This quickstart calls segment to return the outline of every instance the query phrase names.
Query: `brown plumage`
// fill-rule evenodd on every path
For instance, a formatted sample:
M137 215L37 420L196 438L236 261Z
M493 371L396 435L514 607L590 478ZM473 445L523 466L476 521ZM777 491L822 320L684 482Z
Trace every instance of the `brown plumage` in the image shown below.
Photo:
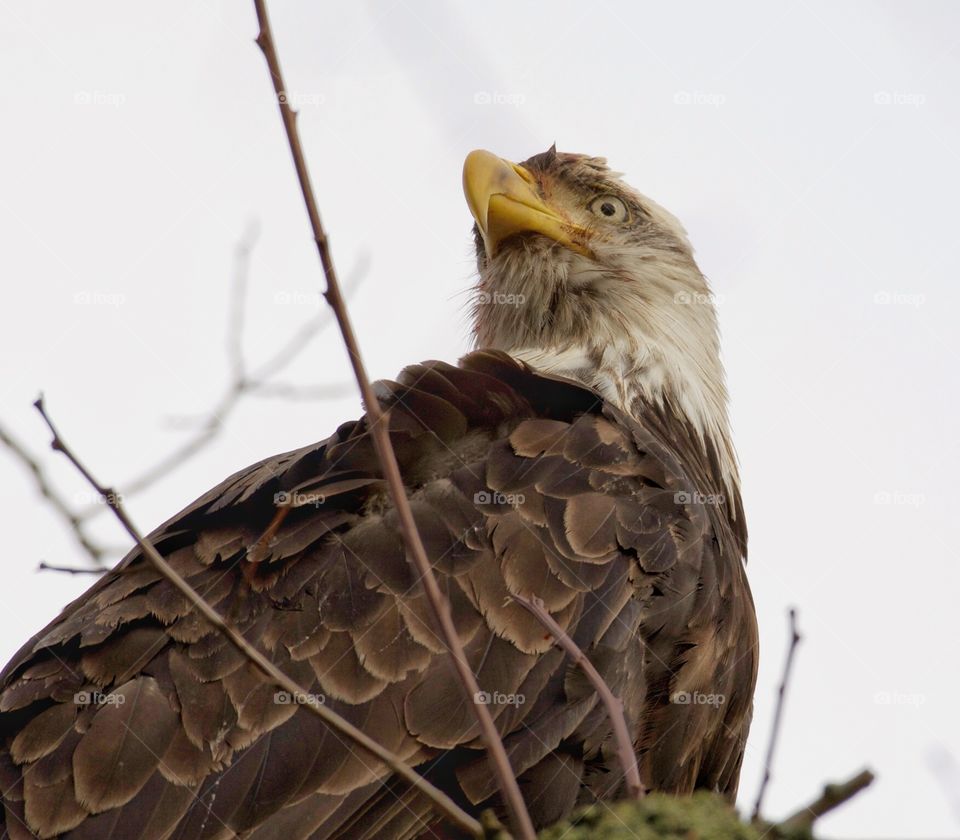
M511 170L556 219L524 219L528 209L544 215L491 157L468 160L464 183L478 226L480 289L476 327L482 348L454 366L434 361L404 369L396 382L379 383L378 394L390 411L391 435L418 527L536 824L555 822L578 802L614 798L623 788L609 721L592 688L534 618L509 599L509 594L537 595L622 699L646 786L679 793L706 787L734 797L751 713L757 651L755 617L743 565L746 538L719 371L712 317L675 300L676 314L660 313L657 287L684 292L702 282L682 234L594 159L551 152ZM274 689L135 550L18 652L0 676L0 781L6 837L131 838L399 838L420 836L438 821L423 797ZM365 420L343 424L329 439L261 462L230 477L151 534L150 539L181 574L286 673L472 809L498 803L473 716L454 677L405 551ZM628 212L617 228L583 224L582 212L597 196L618 195ZM689 348L694 367L659 358L700 330L706 347ZM522 313L489 302L509 289L525 289ZM282 503L293 508L268 539L261 539ZM607 351L616 325L625 324L615 359ZM643 255L631 274L628 251L635 243ZM666 275L645 284L660 255Z

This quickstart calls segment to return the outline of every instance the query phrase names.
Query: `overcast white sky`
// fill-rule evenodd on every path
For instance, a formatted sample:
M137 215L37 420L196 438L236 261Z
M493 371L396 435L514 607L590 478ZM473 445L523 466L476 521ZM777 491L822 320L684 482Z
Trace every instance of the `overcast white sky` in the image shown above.
M454 360L467 349L464 305L472 274L470 220L459 187L462 157L477 146L517 160L549 147L600 154L683 220L717 294L751 537L749 570L761 621L763 652L755 721L740 787L745 808L757 790L786 638L786 607L798 605L803 634L767 811L777 818L867 764L880 776L874 787L821 824L826 837L950 837L960 836L957 510L957 367L960 9L952 2L484 3L396 2L274 2L271 12L289 87L302 104L300 127L341 274L369 257L369 271L350 305L372 376L385 377L425 357ZM261 361L320 306L318 265L256 35L252 2L70 3L0 3L0 269L2 273L0 421L39 454L72 503L90 498L85 486L52 454L31 403L41 388L64 432L102 479L119 486L187 434L164 420L209 411L228 376L224 340L233 247L253 220L261 227L251 266L246 358ZM0 594L0 659L4 660L90 581L34 571L38 563L82 564L83 556L16 462L0 450L5 582ZM139 524L151 528L232 471L262 457L324 437L359 408L352 388L323 403L250 400L232 419L219 442L154 489L127 501ZM350 374L337 336L328 331L283 377L299 384L347 383ZM115 544L125 542L106 516L96 533Z

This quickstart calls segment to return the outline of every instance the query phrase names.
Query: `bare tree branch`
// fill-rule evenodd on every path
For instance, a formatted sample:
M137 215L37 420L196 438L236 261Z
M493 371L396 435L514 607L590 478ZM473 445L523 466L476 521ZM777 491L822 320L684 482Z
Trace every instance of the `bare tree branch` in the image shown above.
M254 222L249 224L242 237L235 247L234 256L233 286L231 295L230 312L227 330L227 353L232 373L232 382L244 382L246 377L245 362L243 350L243 337L245 322L247 292L249 276L249 268L251 253L259 235L259 225Z
M865 769L847 781L825 785L822 794L814 801L800 809L790 817L776 825L777 832L790 836L811 830L816 820L848 801L872 783L875 777L871 770Z
M797 647L802 638L797 629L796 616L796 609L791 607L788 613L790 638L782 676L779 686L771 734L764 764L764 773L755 803L751 819L756 820L760 818L764 796L771 777L774 755L780 729L786 693L795 653Z
M271 357L259 367L251 380L261 383L271 379L283 370L313 339L317 334L333 320L334 314L328 307L317 313L315 317L306 323ZM369 265L369 256L362 253L347 276L343 289L344 299L349 300L367 276Z
M101 572L105 569L104 558L107 550L92 540L86 533L84 526L84 516L73 511L52 484L38 460L10 433L0 424L0 441L28 470L32 475L36 488L48 502L50 506L67 525L69 530L85 553L97 568L89 570ZM40 568L56 569L41 562Z
M300 386L289 383L279 383L265 383L251 387L250 394L255 397L270 399L279 399L291 401L310 401L344 396L343 385L326 385Z
M511 595L513 599L537 618L551 634L559 645L584 672L588 679L595 688L606 709L612 725L619 761L623 770L627 788L632 798L642 799L646 792L640 779L635 750L626 724L622 701L615 696L605 681L584 653L560 626L546 609L542 600L533 596L528 598L518 595Z
M249 258L254 242L248 234L238 245L235 254L234 280L231 297L231 316L229 320L227 348L232 372L232 378L218 401L201 421L198 429L191 437L125 484L128 496L142 491L166 476L213 442L242 398L249 395L269 396L273 385L269 380L291 363L332 320L328 311L322 311L301 326L298 331L251 374L247 374L242 345L246 290ZM326 399L343 395L349 391L346 384L306 386L283 386L277 395L290 399ZM367 261L362 259L350 278L349 292L356 291L366 274ZM307 397L297 392L306 389L315 389ZM92 508L85 515L93 516L98 511Z
M267 61L300 186L307 210L327 285L324 294L337 319L362 396L372 437L401 527L408 554L418 573L433 614L455 667L467 699L475 712L492 771L497 779L516 834L525 840L533 840L535 832L503 745L486 705L476 702L480 689L466 658L450 614L450 608L437 583L414 521L389 435L387 418L370 384L340 289L328 242L312 188L296 125L296 114L290 107L268 19L264 0L254 0L260 31L256 40Z
M211 410L193 422L194 433L126 483L128 495L143 492L178 468L212 443L222 431L228 419L244 397L293 401L327 400L349 393L347 384L297 384L270 380L286 368L334 319L328 307L319 311L307 321L252 373L248 373L243 344L246 316L250 258L258 237L259 227L251 223L235 247L227 327L226 351L230 372L229 382ZM0 443L31 472L37 489L64 523L91 563L92 567L73 567L41 562L37 569L76 574L98 573L106 570L110 559L122 552L113 547L100 544L87 533L87 523L99 516L105 508L104 504L72 505L48 477L39 460L5 428L0 425ZM365 278L369 264L368 256L361 254L347 281L346 294L348 298ZM179 429L186 426L181 417L176 424Z
M424 794L454 822L474 836L481 836L482 830L480 824L455 804L452 800L409 767L404 761L327 707L282 672L255 647L251 644L172 568L149 541L141 535L126 512L119 494L109 488L101 486L63 440L47 413L41 397L34 404L53 436L51 446L54 451L62 452L86 480L104 499L126 531L157 570L178 589L207 621L225 635L230 642L271 681L274 686L288 693L296 703L308 709L330 726L381 760L392 770Z
M53 571L77 575L86 574L102 575L106 570L103 566L87 567L88 568L80 567L62 566L48 563L41 561L37 567L39 571Z

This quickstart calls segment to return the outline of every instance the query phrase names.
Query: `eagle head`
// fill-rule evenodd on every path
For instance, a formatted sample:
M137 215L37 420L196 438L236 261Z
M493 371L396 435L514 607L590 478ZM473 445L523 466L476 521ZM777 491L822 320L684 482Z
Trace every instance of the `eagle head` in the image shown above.
M738 486L736 459L730 435L716 314L708 284L697 266L685 230L673 215L623 182L602 158L559 152L554 147L517 165L480 149L466 157L463 175L465 195L473 217L479 277L473 308L475 346L503 350L539 370L581 381L636 418L653 408L672 425L681 424L715 456L723 482L732 493Z

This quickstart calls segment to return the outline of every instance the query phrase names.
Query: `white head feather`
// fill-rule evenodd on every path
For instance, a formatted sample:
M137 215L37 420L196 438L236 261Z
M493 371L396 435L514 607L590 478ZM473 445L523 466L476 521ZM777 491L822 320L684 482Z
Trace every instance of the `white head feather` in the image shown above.
M626 412L637 416L643 402L680 415L675 419L689 426L705 445L709 440L717 454L723 483L730 497L739 486L736 458L731 439L716 314L709 288L695 261L685 230L672 214L625 185L600 159L551 151L528 160L523 167L534 176L542 200L587 235L588 256L540 234L513 236L488 257L478 232L478 262L480 278L474 309L475 346L501 349L537 369L581 381ZM620 225L595 216L589 206L603 194L620 198L629 207L629 217Z

